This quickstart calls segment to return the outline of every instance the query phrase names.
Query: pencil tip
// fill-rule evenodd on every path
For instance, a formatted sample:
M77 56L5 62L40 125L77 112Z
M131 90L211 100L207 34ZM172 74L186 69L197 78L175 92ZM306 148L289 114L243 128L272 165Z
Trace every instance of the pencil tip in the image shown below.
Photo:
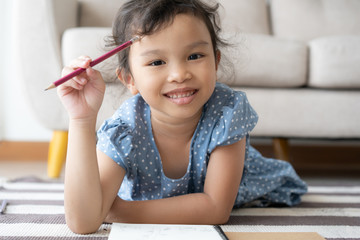
M43 91L46 91L52 89L56 87L54 84L52 84Z

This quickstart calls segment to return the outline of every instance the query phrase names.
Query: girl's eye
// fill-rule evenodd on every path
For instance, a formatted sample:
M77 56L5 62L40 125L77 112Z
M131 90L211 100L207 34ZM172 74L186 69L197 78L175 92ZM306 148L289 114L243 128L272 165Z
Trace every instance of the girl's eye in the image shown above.
M148 65L153 66L159 66L163 64L165 64L165 62L161 60L157 60L152 62Z
M201 54L193 54L189 56L188 59L189 60L196 60L204 56Z

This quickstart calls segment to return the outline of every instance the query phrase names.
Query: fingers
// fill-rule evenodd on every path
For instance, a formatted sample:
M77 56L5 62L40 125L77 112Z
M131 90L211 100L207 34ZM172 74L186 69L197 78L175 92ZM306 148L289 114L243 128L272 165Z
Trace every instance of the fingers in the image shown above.
M92 81L90 80L100 79L98 78L102 79L102 77L99 71L95 70L91 67L89 66L86 70L87 80Z
M81 56L75 59L70 62L69 67L71 67L75 69L80 68L86 68L90 66L90 63L92 60L90 57L86 56Z
M69 65L64 67L62 71L62 76L68 75L69 74L79 68L90 69L92 70L88 71L87 71L83 73L82 73L63 84L63 86L75 88L75 89L80 90L82 89L84 85L86 85L89 80L89 78L88 73L95 74L92 72L96 72L90 67L91 60L92 61L90 57L86 56L81 56L71 61Z

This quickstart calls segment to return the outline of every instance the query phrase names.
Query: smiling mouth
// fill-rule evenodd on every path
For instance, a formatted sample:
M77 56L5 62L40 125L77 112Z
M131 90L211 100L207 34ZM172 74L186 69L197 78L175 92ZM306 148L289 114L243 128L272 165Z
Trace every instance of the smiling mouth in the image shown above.
M186 91L176 92L164 94L167 97L173 99L177 99L190 97L197 93L198 90L189 90L191 91Z

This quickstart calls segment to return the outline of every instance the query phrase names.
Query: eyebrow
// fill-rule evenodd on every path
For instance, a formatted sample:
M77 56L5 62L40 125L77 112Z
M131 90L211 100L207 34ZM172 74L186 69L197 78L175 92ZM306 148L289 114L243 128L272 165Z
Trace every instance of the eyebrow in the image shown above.
M190 50L199 46L205 45L209 45L210 44L206 41L201 40L201 41L194 42L185 47L186 48ZM151 49L153 50L146 51L140 54L140 56L144 56L155 55L159 54L163 51L160 49Z

